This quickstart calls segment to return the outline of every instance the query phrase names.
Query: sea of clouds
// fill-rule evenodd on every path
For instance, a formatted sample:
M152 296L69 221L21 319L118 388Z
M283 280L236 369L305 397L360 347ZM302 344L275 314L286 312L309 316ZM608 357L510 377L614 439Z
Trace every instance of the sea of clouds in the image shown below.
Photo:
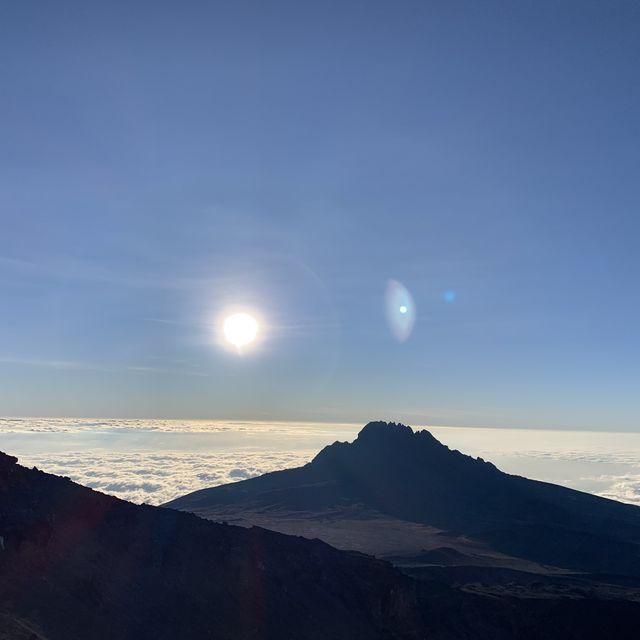
M37 454L20 456L20 462L28 466L35 466L50 473L68 477L81 484L138 503L161 504L181 495L203 488L238 481L280 469L298 466L307 462L313 456L312 451L305 454L290 452L277 453L267 452L262 453L239 451L211 454L160 452L113 453L104 451L79 451L53 455Z
M325 444L354 439L361 425L309 423L142 420L109 420L0 418L0 449L19 457L21 464L64 476L89 487L138 503L159 504L198 489L241 480L272 471L306 464ZM450 447L491 461L504 471L561 484L607 497L640 505L640 434L569 431L427 427L439 439Z

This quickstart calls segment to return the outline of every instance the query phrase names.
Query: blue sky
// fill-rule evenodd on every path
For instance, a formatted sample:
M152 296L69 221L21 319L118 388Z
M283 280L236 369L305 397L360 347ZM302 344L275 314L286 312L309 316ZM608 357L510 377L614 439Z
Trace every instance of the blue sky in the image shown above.
M0 318L0 414L362 421L380 417L435 424L635 430L638 426L640 296L638 242L640 231L640 6L631 2L505 2L268 2L4 3L0 9ZM241 357L216 344L220 318L233 308L252 310L262 321L262 340ZM405 343L395 340L384 313L388 279L401 281L415 300L415 327Z

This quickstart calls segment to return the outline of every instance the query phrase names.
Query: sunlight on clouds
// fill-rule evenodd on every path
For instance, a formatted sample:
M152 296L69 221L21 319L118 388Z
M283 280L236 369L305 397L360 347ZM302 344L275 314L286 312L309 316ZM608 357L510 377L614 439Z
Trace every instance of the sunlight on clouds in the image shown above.
M106 419L86 418L46 418L14 417L12 418L0 418L0 433L67 433L71 434L136 432L145 433L202 433L273 434L341 436L350 437L355 436L362 425L353 423L333 423L261 421L185 420L159 419L126 419L110 418Z

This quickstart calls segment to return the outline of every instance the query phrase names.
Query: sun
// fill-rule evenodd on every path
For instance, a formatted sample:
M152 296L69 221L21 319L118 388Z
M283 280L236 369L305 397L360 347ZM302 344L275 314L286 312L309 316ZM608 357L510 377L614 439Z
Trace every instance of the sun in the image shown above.
M224 322L223 329L224 335L227 341L239 350L254 341L258 333L259 325L255 318L249 314L245 313L236 313L227 317Z

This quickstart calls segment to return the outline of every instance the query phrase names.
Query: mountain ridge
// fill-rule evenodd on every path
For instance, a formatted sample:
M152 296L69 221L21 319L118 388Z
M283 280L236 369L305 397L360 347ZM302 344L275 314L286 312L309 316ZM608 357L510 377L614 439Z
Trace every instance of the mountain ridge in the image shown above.
M310 518L357 506L372 512L404 522L428 526L450 535L464 535L500 553L573 571L623 573L640 577L640 508L556 485L504 473L490 462L449 449L426 430L415 432L406 425L376 421L367 424L352 443L339 442L326 446L306 465L219 487L201 490L169 502L167 506L191 511L204 517L233 519L246 512L245 520L251 522L251 512L270 515L272 524L278 525L278 514L306 513ZM322 527L318 526L317 537L323 538ZM262 526L269 526L269 521L263 519ZM337 540L324 537L334 545ZM338 544L342 548L354 548Z

